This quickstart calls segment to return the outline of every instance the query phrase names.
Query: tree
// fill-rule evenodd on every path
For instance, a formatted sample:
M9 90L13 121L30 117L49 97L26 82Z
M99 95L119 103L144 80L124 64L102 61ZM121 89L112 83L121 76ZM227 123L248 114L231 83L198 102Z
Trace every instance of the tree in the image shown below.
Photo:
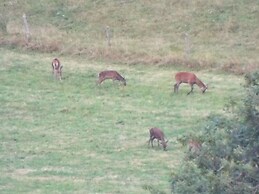
M259 71L245 76L246 82L246 96L243 100L242 105L238 109L234 108L230 119L220 115L214 115L209 117L209 121L206 127L202 130L201 134L193 137L192 138L198 139L202 144L200 151L195 153L189 151L186 156L186 159L178 171L172 175L172 193L197 193L246 194L254 194L259 193ZM237 106L238 103L231 103L230 106Z

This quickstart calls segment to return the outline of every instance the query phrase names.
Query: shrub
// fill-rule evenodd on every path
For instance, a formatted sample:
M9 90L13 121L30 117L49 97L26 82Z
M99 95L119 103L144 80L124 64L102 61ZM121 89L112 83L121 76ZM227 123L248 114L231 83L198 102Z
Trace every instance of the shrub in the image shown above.
M196 155L187 154L186 159L179 171L172 175L172 193L213 193L230 194L259 193L259 73L257 72L245 76L247 83L245 87L247 92L242 105L237 109L233 107L232 118L224 118L224 116L216 115L210 116L208 124L202 131L197 139L203 140L202 146L200 154ZM237 106L238 103L233 103L229 106Z

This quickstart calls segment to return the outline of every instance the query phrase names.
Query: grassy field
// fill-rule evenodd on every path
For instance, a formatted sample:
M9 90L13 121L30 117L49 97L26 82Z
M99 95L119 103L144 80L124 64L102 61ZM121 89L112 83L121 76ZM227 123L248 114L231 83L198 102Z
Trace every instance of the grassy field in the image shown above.
M180 136L192 131L197 131L205 124L207 116L213 113L224 113L223 108L232 95L238 100L242 97L243 91L242 84L243 78L232 75L206 70L195 72L205 83L209 84L209 90L202 95L198 87L194 88L194 93L187 97L186 93L191 89L186 85L182 85L178 94L173 94L174 74L181 69L175 69L168 67L147 67L143 65L130 66L117 64L90 61L82 58L62 57L60 59L64 66L64 80L60 82L53 79L50 66L53 56L48 54L30 53L25 53L12 50L0 49L0 145L0 193L7 193L147 193L157 190L170 193L170 174L177 168L186 149L179 144L176 139ZM148 147L149 129L155 126L163 129L169 141L168 151L165 152L156 147L152 149ZM123 87L119 83L108 80L98 87L96 83L98 72L106 69L117 69L127 80L127 86Z
M102 1L82 0L25 0L21 1L11 0L1 0L0 5L0 44L9 47L19 47L24 49L45 52L57 52L61 55L82 55L87 58L108 60L112 62L131 64L138 64L180 66L199 68L216 68L239 74L250 72L259 67L259 10L258 0L216 0L212 1L202 0L191 1L187 0L145 0L141 1L131 0L106 0ZM25 12L27 16L30 35L30 41L26 43L22 16ZM106 26L109 26L110 48L107 44Z

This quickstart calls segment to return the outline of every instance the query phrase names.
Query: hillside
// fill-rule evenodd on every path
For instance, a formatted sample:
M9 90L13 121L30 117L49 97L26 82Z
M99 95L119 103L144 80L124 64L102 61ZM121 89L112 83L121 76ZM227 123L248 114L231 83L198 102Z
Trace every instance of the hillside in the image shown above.
M42 52L55 52L55 55L80 55L89 59L106 60L114 62L130 64L147 64L187 66L191 68L216 68L240 74L249 71L259 68L259 58L258 54L259 48L259 4L257 0L219 0L213 1L199 0L195 1L183 0L163 0L159 1L151 0L138 1L134 0L112 0L108 1L74 0L26 0L22 1L10 0L1 0L0 12L1 46L34 50ZM26 44L23 21L22 16L24 12L27 16L30 34L30 41ZM108 44L107 35L110 39L110 45Z

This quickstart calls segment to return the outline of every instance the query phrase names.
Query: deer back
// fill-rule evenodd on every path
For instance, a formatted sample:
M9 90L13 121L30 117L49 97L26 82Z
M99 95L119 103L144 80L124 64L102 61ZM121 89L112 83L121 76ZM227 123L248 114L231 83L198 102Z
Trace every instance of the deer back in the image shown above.
M125 78L120 75L117 71L111 70L106 70L108 71L103 71L99 73L99 83L106 79L118 80L123 82L124 84L125 85L126 85L126 81Z
M194 83L196 82L196 78L197 78L195 74L194 73L186 72L178 72L175 76L175 78L176 82L189 83Z
M164 138L164 134L162 130L158 128L151 128L150 131L150 136L151 136L159 140L163 140Z

